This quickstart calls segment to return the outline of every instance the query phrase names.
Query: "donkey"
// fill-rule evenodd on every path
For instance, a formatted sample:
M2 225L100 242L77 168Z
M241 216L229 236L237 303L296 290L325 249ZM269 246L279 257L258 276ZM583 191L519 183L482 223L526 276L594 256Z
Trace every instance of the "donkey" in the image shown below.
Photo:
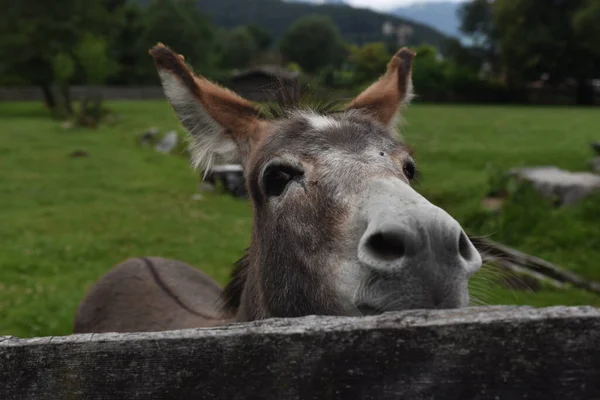
M214 157L242 162L253 211L253 224L250 247L236 265L230 282L224 289L202 272L182 262L155 257L125 260L97 282L80 305L74 323L74 332L101 332L152 331L215 326L230 323L279 317L290 318L311 315L359 316L408 309L464 308L469 303L468 280L481 267L482 258L457 221L416 192L411 186L417 168L407 146L396 131L398 113L412 98L412 64L415 53L404 47L391 58L383 75L342 109L326 113L294 106L277 117L266 117L260 106L192 72L181 56L160 43L151 49L165 95L190 136L194 167L208 169Z

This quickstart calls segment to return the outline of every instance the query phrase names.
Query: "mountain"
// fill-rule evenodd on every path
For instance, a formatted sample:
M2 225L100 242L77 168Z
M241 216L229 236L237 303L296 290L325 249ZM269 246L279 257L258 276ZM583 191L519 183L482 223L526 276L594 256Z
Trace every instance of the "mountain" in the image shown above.
M320 4L345 4L347 3L343 0L283 0L290 3L301 3Z
M416 3L396 8L389 13L434 27L448 35L460 38L463 36L459 29L460 23L458 15L458 9L462 6L463 2L441 1L436 2Z
M439 31L421 23L406 20L396 16L380 13L367 9L354 8L344 4L321 4L317 5L298 2L286 2L279 0L197 0L198 8L210 17L216 26L228 29L241 25L252 23L262 26L268 30L275 38L279 38L294 21L301 17L312 14L328 15L338 27L344 39L351 43L362 44L368 42L384 40L383 26L387 21L395 25L410 24L413 29L409 44L414 45L425 43L440 47L446 36ZM327 1L339 3L339 0Z

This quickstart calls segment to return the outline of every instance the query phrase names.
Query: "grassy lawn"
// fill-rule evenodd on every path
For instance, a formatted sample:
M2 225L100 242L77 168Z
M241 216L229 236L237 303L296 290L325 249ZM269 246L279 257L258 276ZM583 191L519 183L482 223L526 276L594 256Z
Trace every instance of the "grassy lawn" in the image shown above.
M129 257L152 255L176 258L190 263L207 272L223 284L227 281L230 265L238 258L249 241L251 218L249 203L216 193L207 193L202 200L193 200L200 177L189 168L186 158L159 154L135 144L135 137L148 127L155 126L165 130L179 127L173 113L164 101L112 102L112 107L125 118L114 126L104 126L95 131L65 130L47 116L40 103L0 103L0 333L24 337L69 334L75 309L88 288L115 264ZM588 145L600 125L600 114L597 110L417 105L406 112L405 137L416 150L415 157L424 177L417 188L432 201L445 208L475 234L484 235L569 268L590 278L600 280L600 195L570 209L554 210L531 194L512 200L500 216L489 215L480 208L480 201L488 189L489 170L516 166L551 164L574 170L585 170L591 154ZM538 306L558 304L592 304L600 307L600 297L573 289L511 290L499 283L494 273L481 273L473 283L473 292L482 302L494 304L526 304ZM86 150L90 157L69 158L74 150Z

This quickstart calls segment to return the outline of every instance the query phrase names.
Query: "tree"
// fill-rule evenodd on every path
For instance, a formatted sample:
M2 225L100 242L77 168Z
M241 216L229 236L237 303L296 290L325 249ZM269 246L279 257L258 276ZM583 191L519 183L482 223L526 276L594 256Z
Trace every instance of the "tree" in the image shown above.
M435 94L445 92L446 88L445 64L439 60L437 51L435 47L427 45L419 46L415 51L416 53L412 75L414 85L417 89L418 93L429 94Z
M186 62L195 67L200 68L214 63L213 28L208 18L200 14L195 0L152 0L149 4L145 14L144 23L144 32L141 42L145 48L145 53L152 46L159 42L163 43L179 53L185 55ZM148 63L147 73L155 75L152 64Z
M85 82L91 85L103 85L115 67L114 61L110 59L108 55L106 42L102 37L96 36L88 32L84 32L81 37L75 48L74 52L82 68L85 80Z
M0 0L2 15L0 19L0 58L2 62L0 74L14 75L26 82L41 86L47 106L52 110L57 105L51 87L54 77L53 63L57 54L70 52L75 45L81 32L85 30L103 35L110 29L112 17L100 0L75 0L53 1L27 0Z
M442 47L442 52L446 58L454 63L475 73L478 73L481 69L484 63L489 60L488 55L484 48L473 46L465 46L457 38L448 38L444 43Z
M588 37L587 34L594 34L600 24L600 12L597 0L554 0L550 7L547 0L495 0L493 8L493 17L494 27L509 80L514 83L521 84L528 80L539 79L542 74L548 74L550 83L561 83L570 78L578 82L577 104L589 104L593 99L593 89L590 84L589 79L597 77L600 63L600 51L598 51L597 36Z
M593 0L588 0L573 14L572 23L576 39L582 48L583 49L593 55L593 58L597 60L600 58L600 47L598 41L600 37L600 2ZM599 69L596 63L596 69Z
M473 44L470 49L466 49L457 41L451 39L444 42L445 53L449 56L456 62L460 64L464 63L472 67L479 68L486 62L490 65L495 72L499 72L499 62L498 51L493 19L493 0L473 0L464 4L459 10L460 30L472 40Z
M102 108L102 97L98 86L103 85L115 67L114 62L109 57L105 40L86 31L82 35L74 50L74 52L82 68L83 76L86 83L92 85L91 93L87 93L81 104L80 114L78 118L78 123L85 126L96 126L104 111ZM92 103L90 106L90 99Z
M222 63L224 68L244 68L248 66L250 62L256 55L258 47L253 36L247 27L239 27L226 34L222 47Z
M354 67L355 81L357 83L362 83L370 81L377 78L386 70L386 66L390 59L390 55L387 50L385 43L368 43L361 47L352 47L350 60Z
M475 45L481 47L489 48L494 46L493 39L494 39L493 30L493 0L473 0L464 4L458 11L460 22L460 30L474 41Z
M54 81L59 87L59 91L61 95L60 106L57 105L58 110L57 114L62 117L73 114L69 92L69 82L75 72L75 64L72 57L68 53L60 52L55 55L52 61L52 66Z
M145 32L144 10L137 2L125 2L125 4L119 6L114 10L115 16L114 33L110 39L109 53L116 62L118 67L113 75L109 79L108 83L117 84L136 84L145 83L155 78L155 74L151 75L149 65L148 52L149 46L143 40Z
M280 45L281 54L289 61L297 62L304 70L310 73L314 73L325 66L340 63L343 57L344 48L342 40L338 30L332 21L328 17L317 15L310 15L299 19L286 31L281 40Z
M270 33L266 29L261 26L254 24L250 24L246 26L248 32L253 38L259 51L264 51L268 49L271 45L273 43L273 39Z

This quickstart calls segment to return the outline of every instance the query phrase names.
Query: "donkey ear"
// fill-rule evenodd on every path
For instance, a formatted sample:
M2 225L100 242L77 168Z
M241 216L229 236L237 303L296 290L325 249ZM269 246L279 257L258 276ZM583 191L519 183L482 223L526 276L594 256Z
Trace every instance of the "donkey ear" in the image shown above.
M253 142L257 142L266 130L267 122L258 118L259 110L254 104L232 92L215 84L200 76L196 76L185 63L183 56L177 54L160 42L149 51L155 62L165 95L182 123L191 136L190 149L194 168L209 169L216 155L225 161L244 161Z
M348 105L347 109L364 109L371 113L378 121L387 126L392 126L395 122L395 117L401 107L402 106L409 103L413 96L412 89L412 62L416 54L407 48L402 48L396 53L388 63L386 73L378 80L371 85L360 94Z

